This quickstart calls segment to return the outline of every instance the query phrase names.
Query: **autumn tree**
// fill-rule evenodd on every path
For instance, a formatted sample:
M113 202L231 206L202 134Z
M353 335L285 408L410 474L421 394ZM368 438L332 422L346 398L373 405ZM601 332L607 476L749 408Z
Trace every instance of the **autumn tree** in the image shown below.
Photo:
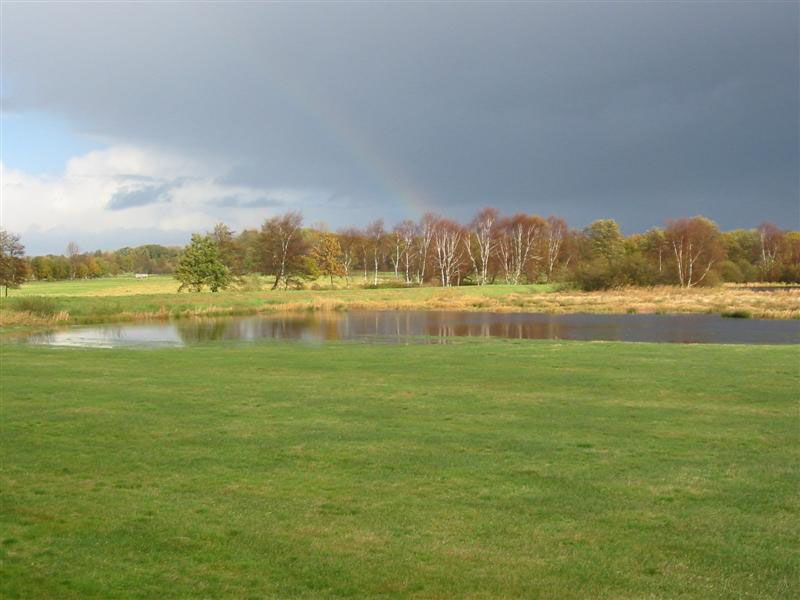
M4 229L0 229L0 286L5 287L5 294L7 297L9 288L17 288L27 279L28 273L28 263L24 260L25 248L22 243L19 235L9 232Z
M224 264L220 256L218 246L210 235L193 234L189 245L181 257L175 275L176 279L181 282L179 290L187 289L198 292L207 286L213 293L225 288L231 283L231 275L229 270Z
M68 257L70 265L70 278L73 279L78 275L81 251L77 243L71 240L67 245L66 250L66 256Z
M412 263L415 257L415 243L417 231L417 226L412 220L405 220L395 226L393 230L395 242L395 254L397 262L403 266L406 285L412 282L411 275ZM395 270L397 276L398 269L396 265Z
M489 281L489 269L498 242L496 232L496 225L500 216L497 210L491 207L480 210L470 223L464 238L464 242L478 285L486 285Z
M504 219L499 226L498 251L506 282L515 285L520 283L522 274L527 270L530 261L537 260L541 257L535 255L534 248L544 228L544 220L540 217L519 213L510 218Z
M784 245L784 250L782 254L781 266L782 270L780 277L782 281L788 281L800 283L800 231L790 231L785 234Z
M441 219L434 225L433 232L434 259L442 287L449 287L458 282L463 256L462 246L465 233L461 227L452 220Z
M365 237L368 245L368 249L374 270L373 284L377 285L379 281L379 266L382 261L385 248L385 244L387 238L383 220L379 219L367 226L365 233Z
M544 249L545 270L547 281L552 280L553 274L557 264L561 256L563 244L568 233L568 228L566 223L563 219L553 216L547 218L544 230L545 250Z
M432 244L436 227L441 218L432 213L426 213L421 218L417 228L417 233L415 241L415 254L417 261L417 281L420 286L424 283Z
M759 265L762 275L762 280L767 280L771 279L776 268L779 256L784 240L784 232L774 224L764 222L757 229L759 244Z
M274 276L273 290L278 288L282 282L288 286L288 281L291 275L296 272L302 272L306 265L303 259L307 254L307 246L302 235L302 215L298 212L290 212L268 219L263 225L261 230L262 264L263 273Z
M664 271L665 258L670 249L667 243L665 233L663 229L657 227L653 227L646 232L642 237L641 247L644 255L650 259L654 264L655 269L660 276Z
M349 228L338 232L338 238L341 250L341 264L344 276L348 285L350 284L352 270L355 266L361 242L362 234L355 228Z
M686 218L669 221L665 231L666 240L672 250L675 268L680 287L690 288L702 283L707 277L713 267L724 258L724 252L718 227L713 221L701 216Z
M341 258L342 254L340 243L336 235L329 233L322 233L314 246L312 250L312 255L321 274L328 276L330 279L331 286L333 286L333 280L334 276L343 276L345 273Z

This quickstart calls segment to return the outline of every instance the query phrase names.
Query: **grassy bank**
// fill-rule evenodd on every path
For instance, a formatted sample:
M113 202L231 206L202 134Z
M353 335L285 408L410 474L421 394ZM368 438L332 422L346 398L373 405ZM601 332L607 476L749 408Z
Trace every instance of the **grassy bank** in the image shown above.
M637 288L596 292L584 292L560 289L551 285L501 285L449 288L427 287L368 289L326 289L238 291L233 290L220 293L177 293L175 281L167 277L156 277L145 280L126 278L73 282L35 283L16 290L0 302L0 326L7 328L46 325L161 318L247 314L265 312L307 310L402 310L524 311L554 313L695 313L740 314L758 318L800 318L800 290L761 292L735 287L705 288L687 290L671 287Z
M2 346L2 592L5 597L324 597L333 595L447 597L587 597L788 598L797 596L798 480L797 410L798 352L794 347L699 346L491 341L440 346L395 346L267 344L147 351L66 350L10 345Z

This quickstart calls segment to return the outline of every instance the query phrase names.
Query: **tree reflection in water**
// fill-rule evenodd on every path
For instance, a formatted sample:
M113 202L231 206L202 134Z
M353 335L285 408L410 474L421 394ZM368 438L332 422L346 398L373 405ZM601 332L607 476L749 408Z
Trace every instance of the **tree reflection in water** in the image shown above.
M348 340L440 343L455 337L629 341L645 342L782 344L800 342L800 321L724 319L717 315L671 315L585 314L557 315L522 313L495 313L436 311L351 311L180 320L160 323L138 323L73 328L31 336L27 341L40 344L102 347L180 345L231 340L249 342L266 339L318 342Z

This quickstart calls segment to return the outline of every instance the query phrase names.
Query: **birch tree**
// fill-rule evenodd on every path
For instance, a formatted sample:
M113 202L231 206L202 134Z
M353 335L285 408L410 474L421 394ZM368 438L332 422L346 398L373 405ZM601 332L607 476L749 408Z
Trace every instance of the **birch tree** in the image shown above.
M697 285L704 281L714 265L724 258L724 251L721 242L719 229L715 223L704 217L695 217L669 221L665 233L666 240L673 252L676 272L680 286L688 289Z
M423 285L426 275L426 270L430 254L435 229L440 219L440 218L432 213L426 213L421 219L417 229L415 254L417 262L417 281L419 285Z
M434 259L440 277L441 285L445 287L451 287L457 281L463 257L462 243L465 236L461 227L453 221L440 219L433 228Z
M263 253L263 266L265 274L273 275L275 279L272 289L277 289L282 281L288 285L288 276L291 268L298 266L299 260L306 255L306 248L302 238L302 215L298 212L290 212L271 218L263 224L261 234Z
M568 230L566 222L562 219L554 216L549 216L544 229L545 239L545 264L547 281L551 280L560 256L563 243Z
M539 217L526 215L520 213L508 219L504 219L499 227L500 233L498 240L498 250L505 277L507 283L516 285L520 283L521 277L526 270L530 261L540 259L533 252L536 243L544 227L544 221Z
M394 227L393 233L395 245L393 262L395 266L395 277L399 276L398 269L403 267L406 285L411 283L411 269L414 253L414 245L417 227L413 221L405 220Z
M771 223L762 223L757 229L759 239L760 253L759 260L762 273L762 278L767 279L775 267L779 252L783 242L784 234L777 226Z
M464 245L469 257L478 285L485 285L489 280L489 268L497 245L496 232L496 225L499 214L495 208L484 208L473 219L464 238Z
M378 219L369 225L365 231L365 236L368 242L370 255L374 269L374 277L373 281L374 285L378 285L379 281L379 265L382 261L383 257L384 248L386 240L386 232L384 227L384 223L382 219Z
M351 282L352 269L354 268L361 238L361 234L356 228L351 228L338 232L338 238L341 250L341 263L344 275L347 285Z

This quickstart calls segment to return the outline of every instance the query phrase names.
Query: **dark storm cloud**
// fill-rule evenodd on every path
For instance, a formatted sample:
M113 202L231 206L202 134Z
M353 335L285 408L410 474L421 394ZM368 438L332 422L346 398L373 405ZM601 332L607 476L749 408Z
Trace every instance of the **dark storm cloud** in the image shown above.
M491 4L181 4L12 4L4 7L3 42L6 90L16 110L44 110L66 117L83 131L126 142L155 145L236 165L227 181L250 186L321 189L348 202L319 216L335 225L382 216L395 220L427 207L464 219L479 205L492 204L508 212L519 210L561 214L578 226L605 215L616 218L628 229L643 228L675 216L705 213L727 227L752 226L767 218L792 228L798 225L798 3L780 2Z

